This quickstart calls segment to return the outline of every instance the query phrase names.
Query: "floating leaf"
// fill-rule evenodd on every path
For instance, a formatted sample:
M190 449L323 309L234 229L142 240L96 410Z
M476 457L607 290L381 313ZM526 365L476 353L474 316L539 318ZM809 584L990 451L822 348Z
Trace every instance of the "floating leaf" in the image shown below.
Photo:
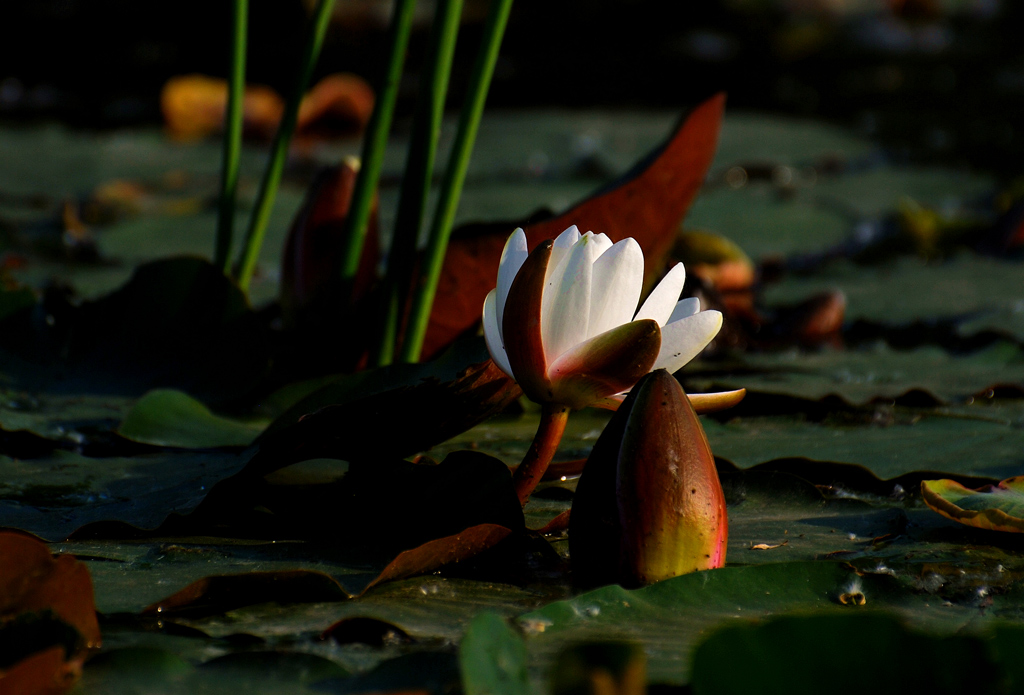
M691 684L694 693L729 695L752 692L797 695L821 693L823 688L833 693L890 693L894 695L910 692L947 693L951 695L968 691L998 692L1002 676L990 657L987 642L973 636L934 636L907 629L895 616L878 613L860 614L782 616L761 624L730 625L713 633L694 650ZM798 664L793 663L793 655L800 655Z
M700 376L697 370L708 369L707 365L694 365L683 370L686 380L694 390L715 390L725 387L746 388L749 393L774 394L816 400L835 395L851 405L863 405L878 399L890 400L922 393L934 404L967 399L984 393L990 388L1004 386L1016 392L1024 392L1024 352L1015 344L1002 342L968 355L953 354L937 347L925 347L904 351L878 346L862 350L828 350L813 354L790 351L775 353L747 354L728 368L732 374L723 378Z
M122 436L136 442L168 447L191 448L242 447L251 444L267 425L266 421L245 422L215 415L202 403L185 393L171 389L161 389L147 392L128 412L116 432Z
M197 258L176 258L152 262L139 267L127 284L103 298L77 306L67 304L43 305L9 316L0 332L0 353L4 358L4 372L17 387L27 390L130 394L139 394L156 387L180 388L208 402L222 401L250 390L268 369L269 357L265 331L241 290L208 262Z
M743 618L754 619L787 611L850 611L838 598L854 588L866 596L869 605L907 611L920 624L952 632L976 617L976 610L955 610L927 605L929 599L902 589L895 578L885 575L861 575L842 563L821 561L813 562L779 562L750 566L734 566L683 575L631 592L613 584L563 601L558 601L519 617L519 621L530 636L528 644L533 654L549 658L561 648L574 641L599 639L610 633L642 643L649 658L650 681L683 684L689 671L690 650L713 628Z
M490 612L478 614L469 625L459 647L459 659L463 690L468 695L526 695L531 692L527 667L527 650L521 636L514 631L502 617Z
M69 451L55 451L44 457L28 460L0 456L0 517L4 526L19 528L50 540L62 540L74 533L126 537L144 535L140 529L155 529L172 513L187 514L198 505L217 481L238 472L252 455L229 452L202 452L174 451L149 453L144 456L91 458Z
M87 567L70 556L62 555L54 559L44 544L26 535L0 530L0 640L5 645L0 663L0 690L12 693L59 693L71 686L77 679L87 652L100 648L101 638L93 601L92 584Z
M970 526L991 530L1024 533L1024 476L1017 476L1002 481L996 485L989 485L972 491L954 480L926 480L921 482L921 496L930 508L948 518Z

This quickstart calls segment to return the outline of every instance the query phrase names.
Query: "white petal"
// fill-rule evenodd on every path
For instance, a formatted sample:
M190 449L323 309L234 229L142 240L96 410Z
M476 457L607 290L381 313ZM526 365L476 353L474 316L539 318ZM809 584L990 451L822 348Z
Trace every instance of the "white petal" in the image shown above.
M526 236L522 228L517 228L508 239L502 253L499 265L497 282L496 315L496 323L500 336L503 324L503 314L508 292L519 270L525 261L528 255Z
M598 254L599 256L607 251L613 244L609 237L604 233L593 235L593 242L598 250Z
M677 263L653 290L636 315L635 319L647 318L656 320L663 327L668 321L677 303L685 281L685 270L682 263Z
M562 353L590 337L588 330L593 266L596 257L596 248L591 235L580 239L570 250L566 256L553 271L549 270L545 280L541 309L541 334L547 364L552 364Z
M554 239L548 266L548 274L562 262L564 261L570 250L581 237L580 233L576 225L572 225Z
M497 289L489 291L484 303L482 318L485 339L490 355L497 366L508 376L515 378L505 351L497 321L496 300Z
M613 245L599 257L594 264L588 333L592 336L597 335L632 320L642 290L644 261L642 251L638 243L631 237Z
M722 314L714 310L707 310L671 323L662 328L662 346L652 370L663 368L670 372L675 372L698 355L717 334L722 326Z
M686 317L694 315L700 311L700 300L696 297L691 297L679 301L676 305L666 325Z

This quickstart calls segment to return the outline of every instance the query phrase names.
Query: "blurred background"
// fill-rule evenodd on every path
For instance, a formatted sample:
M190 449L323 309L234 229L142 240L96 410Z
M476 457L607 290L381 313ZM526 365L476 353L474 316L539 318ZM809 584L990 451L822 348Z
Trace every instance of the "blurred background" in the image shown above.
M1024 145L1024 46L1024 3L1007 0L719 0L691 3L656 0L563 0L559 2L520 2L514 6L489 100L489 107L663 108L688 106L717 91L729 92L729 108L822 118L879 141L896 161L966 165L1008 177L1019 174ZM171 76L193 73L224 77L228 67L229 1L185 0L172 3L123 0L35 0L0 4L0 26L7 28L0 46L0 121L9 125L53 120L87 130L161 123L160 91ZM310 0L251 0L248 79L286 94L294 71ZM349 71L377 84L391 3L386 0L338 0L334 19L315 77ZM457 105L487 4L482 0L468 0L453 80L452 103ZM434 3L420 1L421 18L411 46L399 115L412 114L417 66L422 55Z

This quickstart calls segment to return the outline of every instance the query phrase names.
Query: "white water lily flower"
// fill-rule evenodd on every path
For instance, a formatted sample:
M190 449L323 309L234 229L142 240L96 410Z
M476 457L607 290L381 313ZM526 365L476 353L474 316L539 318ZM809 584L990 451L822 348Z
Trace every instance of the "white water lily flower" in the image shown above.
M518 382L527 396L537 402L562 404L572 408L604 404L629 390L641 376L654 369L664 368L673 373L691 360L716 336L723 322L719 311L701 311L697 298L678 300L686 276L682 263L675 265L637 310L643 283L644 256L638 243L630 237L614 244L604 234L581 233L573 225L552 241L544 242L529 254L524 230L516 229L506 244L499 265L497 287L487 295L483 309L484 333L491 357L500 369Z

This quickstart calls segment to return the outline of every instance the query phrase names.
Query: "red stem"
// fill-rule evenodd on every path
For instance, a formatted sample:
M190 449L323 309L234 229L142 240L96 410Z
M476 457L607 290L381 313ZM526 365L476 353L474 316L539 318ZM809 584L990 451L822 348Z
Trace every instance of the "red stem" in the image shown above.
M559 404L544 404L537 433L524 459L513 475L513 483L521 504L525 505L536 486L541 480L557 449L564 432L568 418L569 408Z

